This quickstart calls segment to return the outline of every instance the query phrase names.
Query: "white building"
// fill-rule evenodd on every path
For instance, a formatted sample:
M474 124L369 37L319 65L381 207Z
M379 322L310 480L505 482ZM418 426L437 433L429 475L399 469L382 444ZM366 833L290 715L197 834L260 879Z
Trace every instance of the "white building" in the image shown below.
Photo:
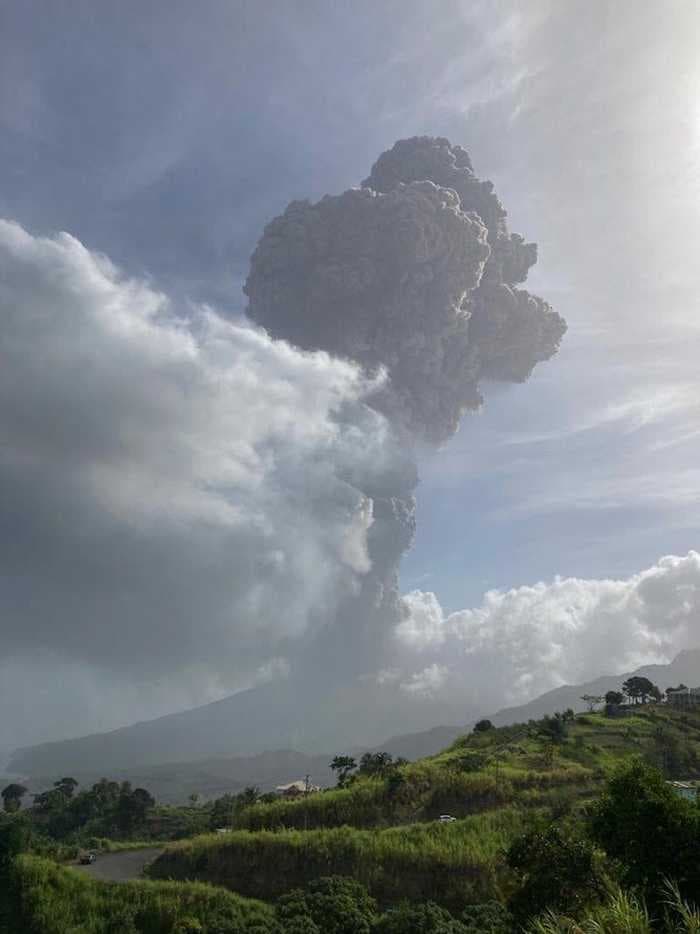
M684 709L696 709L700 708L700 687L695 688L684 688L677 690L670 690L666 692L668 703L675 708Z
M666 783L672 787L678 796L695 803L698 796L698 789L696 785L687 782L675 781L670 781Z

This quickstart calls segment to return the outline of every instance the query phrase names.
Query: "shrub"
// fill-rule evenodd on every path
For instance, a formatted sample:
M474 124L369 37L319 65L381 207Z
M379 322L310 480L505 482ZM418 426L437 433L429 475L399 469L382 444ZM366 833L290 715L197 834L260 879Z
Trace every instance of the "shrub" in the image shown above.
M456 919L446 910L429 901L427 904L415 906L405 903L396 908L388 910L379 920L374 929L377 934L469 934L469 929Z
M507 861L518 877L519 887L511 899L510 907L517 920L524 922L547 909L574 913L600 895L604 887L603 880L598 870L592 844L586 840L567 833L554 824L543 830L534 830L522 836L511 845L507 855Z
M34 856L22 855L15 860L11 882L11 894L18 909L12 926L2 928L3 934L69 934L166 934L205 931L209 934L276 934L276 925L273 908L227 891L196 883L148 882L128 882L117 885L97 881L75 871Z
M678 797L659 772L638 760L617 772L609 781L606 790L591 810L590 827L594 839L615 859L624 866L623 880L626 885L639 888L651 902L657 903L658 893L666 877L677 879L681 893L694 897L700 889L700 811L698 807Z
M462 914L462 922L467 934L511 934L514 928L514 922L511 914L505 906L499 902L493 901L487 903L468 906Z
M282 897L277 904L277 916L286 934L291 931L306 931L317 929L325 934L370 934L376 914L376 903L360 883L350 878L334 877L325 877L312 882L305 890L297 889Z

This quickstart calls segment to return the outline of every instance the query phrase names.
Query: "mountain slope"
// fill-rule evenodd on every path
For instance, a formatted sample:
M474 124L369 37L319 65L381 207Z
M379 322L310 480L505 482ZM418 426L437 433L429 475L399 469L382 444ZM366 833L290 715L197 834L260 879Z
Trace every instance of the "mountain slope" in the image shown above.
M60 772L122 775L145 766L169 765L173 774L186 770L182 763L218 758L227 760L222 777L229 785L235 780L231 760L233 752L240 758L275 750L303 749L318 762L328 758L318 754L325 748L333 753L378 748L412 759L437 753L467 728L463 726L441 726L382 741L380 717L373 724L363 710L347 709L335 732L323 720L322 705L300 707L295 701L293 686L288 683L256 688L207 705L106 733L16 750L9 771L25 776L49 776ZM618 687L633 674L648 677L663 689L676 683L700 684L700 649L682 652L668 665L645 666L632 673L602 677L580 685L559 687L519 707L505 708L490 717L497 726L529 720L569 707L585 710L582 694L601 694ZM259 778L239 761L237 766L247 781L266 784ZM465 722L488 711L465 711ZM423 717L439 713L439 707L421 711ZM322 736L322 745L308 740L312 736ZM318 766L312 763L307 770L316 772ZM385 720L392 712L384 710ZM287 756L289 752L269 754Z
M647 665L627 674L600 677L584 684L572 686L566 685L552 690L521 706L503 709L491 718L495 725L503 726L516 722L524 722L530 719L537 719L558 710L562 711L570 707L577 711L585 710L586 704L581 699L582 695L604 696L609 690L619 690L624 680L632 676L646 677L663 690L671 686L676 686L682 682L690 686L700 686L700 649L682 651L671 663L664 665Z

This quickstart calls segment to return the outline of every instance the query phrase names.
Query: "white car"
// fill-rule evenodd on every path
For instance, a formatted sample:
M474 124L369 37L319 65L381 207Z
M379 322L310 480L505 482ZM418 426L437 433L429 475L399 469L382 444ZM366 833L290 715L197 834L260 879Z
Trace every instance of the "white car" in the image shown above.
M448 814L443 814L438 817L439 822L444 823L449 823L454 822L458 819Z

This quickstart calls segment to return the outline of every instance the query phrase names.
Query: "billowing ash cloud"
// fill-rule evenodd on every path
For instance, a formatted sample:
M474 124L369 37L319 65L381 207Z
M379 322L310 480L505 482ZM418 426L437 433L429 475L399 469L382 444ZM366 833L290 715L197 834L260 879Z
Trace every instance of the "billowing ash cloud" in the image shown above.
M267 225L253 255L245 290L249 298L248 315L274 335L307 350L322 350L360 364L369 373L387 372L388 380L368 401L388 417L401 437L439 443L451 437L465 411L481 405L480 379L525 380L537 363L552 356L566 328L562 319L544 301L516 288L536 259L536 247L506 229L505 212L489 183L477 180L465 151L443 139L424 137L401 141L379 158L364 186L317 202L296 201ZM364 578L361 599L345 602L329 637L343 645L343 664L363 666L387 653L386 633L407 614L397 588L399 561L413 538L416 508L405 481L373 498L375 520L369 553L374 570ZM420 695L430 679L422 678L404 688Z
M45 669L67 661L143 682L162 678L164 689L193 681L205 684L197 700L207 699L213 682L220 692L284 672L286 652L302 637L321 628L347 598L359 592L370 568L369 550L374 521L372 495L390 487L412 486L414 470L400 453L384 418L362 401L375 387L353 363L295 349L255 328L228 323L206 308L178 309L146 283L126 279L104 258L91 253L72 237L36 238L15 224L0 221L0 478L2 670L36 670L39 652ZM5 707L22 701L4 697Z
M445 442L465 411L479 406L481 379L521 380L556 350L565 325L546 303L517 288L535 259L535 248L507 231L504 212L488 183L476 180L464 150L428 138L403 141L379 159L365 186L314 203L295 202L267 226L254 254L246 287L250 318L269 332L227 322L207 308L178 308L144 282L131 281L68 235L41 240L12 224L0 223L0 304L3 363L0 373L0 512L3 583L0 593L4 665L41 681L42 666L69 678L77 663L90 668L86 684L105 682L110 708L121 681L154 687L149 711L162 712L163 697L181 703L266 680L255 699L256 722L240 741L265 749L270 735L309 747L357 741L365 728L375 737L453 715L425 707L422 721L415 708L439 697L451 675L445 660L429 658L409 669L397 658L396 628L410 624L413 608L398 593L398 568L415 528L413 441ZM382 669L395 693L391 700L371 674ZM204 685L201 697L177 693L182 683Z
M253 256L246 286L250 317L275 335L306 349L320 349L356 361L370 370L385 367L391 380L374 404L414 435L439 443L456 431L462 413L481 404L479 381L485 378L516 381L527 379L535 365L555 353L566 326L545 301L517 288L536 259L536 247L506 229L505 212L489 183L477 180L465 151L443 139L423 137L401 141L379 158L364 186L317 202L295 201L267 226Z

